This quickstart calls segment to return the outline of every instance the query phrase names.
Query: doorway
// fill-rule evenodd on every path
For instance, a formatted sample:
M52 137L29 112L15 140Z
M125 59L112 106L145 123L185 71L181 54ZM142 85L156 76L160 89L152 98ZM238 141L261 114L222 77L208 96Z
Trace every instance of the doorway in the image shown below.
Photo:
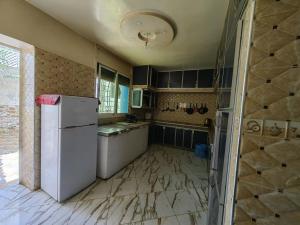
M0 188L3 188L9 185L18 183L19 177L19 94L20 62L20 50L16 48L0 43L0 113Z

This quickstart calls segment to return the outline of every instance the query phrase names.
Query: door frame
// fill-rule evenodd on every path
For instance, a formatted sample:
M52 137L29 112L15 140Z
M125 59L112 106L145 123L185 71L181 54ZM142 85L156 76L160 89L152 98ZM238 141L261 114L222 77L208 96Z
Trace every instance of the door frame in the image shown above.
M224 224L233 224L234 208L235 193L237 177L238 160L240 145L240 140L242 128L242 117L244 109L244 104L246 96L245 90L246 86L248 68L250 51L251 41L253 26L253 22L255 6L255 0L249 0L245 10L241 19L239 22L239 26L241 26L241 38L240 45L238 51L239 56L238 61L236 72L237 76L236 83L236 91L234 101L231 141L230 150L228 160L228 171L226 180L226 184L227 184L225 197L224 208L223 220ZM243 43L245 47L240 47ZM244 56L243 58L239 57L242 55ZM246 26L248 29L244 30ZM244 59L244 62L240 61Z

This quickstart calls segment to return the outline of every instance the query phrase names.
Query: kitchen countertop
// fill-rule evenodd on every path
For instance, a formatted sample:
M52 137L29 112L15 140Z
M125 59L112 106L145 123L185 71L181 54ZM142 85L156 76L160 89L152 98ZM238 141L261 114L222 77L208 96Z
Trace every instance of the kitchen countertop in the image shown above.
M162 121L154 120L153 123L163 125L175 126L175 127L177 126L185 128L195 129L207 131L209 130L209 128L202 125L191 124L185 123L179 123L168 121Z
M129 132L131 130L136 129L140 127L149 125L151 123L149 122L139 122L141 121L134 123L123 122L119 122L111 124L103 125L99 126L97 130L98 135L103 136L108 136L120 134L125 132Z

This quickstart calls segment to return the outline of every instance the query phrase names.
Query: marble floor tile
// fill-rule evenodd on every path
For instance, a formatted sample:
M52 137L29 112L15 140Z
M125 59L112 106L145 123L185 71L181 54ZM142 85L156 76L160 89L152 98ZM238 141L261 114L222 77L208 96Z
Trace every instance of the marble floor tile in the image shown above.
M72 214L74 209L76 206L76 202L71 202L64 204L54 203L40 206L36 206L24 208L16 208L12 209L0 210L0 224L11 225L16 225L31 224L29 225L41 224L45 225L50 224L62 225L67 224Z
M110 198L110 204L107 221L107 225L114 225L125 224L142 221L142 212L138 195L127 195L129 196L124 196L114 197Z
M178 219L180 225L206 225L207 223L207 213L205 212L194 212L194 213L179 215L177 215L177 219Z
M25 195L29 194L31 191L27 188L21 185L13 185L11 186L5 187L4 189L0 189L0 209L2 209L4 208L12 202L19 198L23 197Z
M156 219L162 217L172 216L175 215L167 198L164 192L153 192L151 193L138 195L139 197L140 205L142 212L142 221L147 220Z
M49 204L52 204L56 202L53 198L44 192L40 190L34 192L30 192L26 194L21 197L17 198L14 200L5 205L6 210L7 209L12 208L23 208L37 206Z
M126 179L113 179L112 183L112 187L111 196L122 196L136 194L137 192L137 183L136 178L130 178Z
M205 225L208 200L208 175L206 166L206 162L195 157L194 153L162 146L152 146L151 149L137 159L110 179L106 180L99 179L84 190L62 204L58 203L47 194L40 190L33 192L21 185L16 185L0 190L0 224L18 225L27 224L33 225L37 224L74 225L88 224L109 225L123 225L127 224L144 225L187 225L191 224L200 225Z
M151 220L142 221L142 222L131 223L130 225L179 225L178 218L177 220L176 216L170 216L172 217L167 217L159 218ZM207 224L202 224L205 225ZM127 225L129 225L128 223Z
M111 180L107 180L97 179L97 181L81 192L70 199L69 201L80 201L84 200L93 199L105 198L111 195L112 183L112 181Z
M134 164L133 163L129 165L124 168L115 175L114 174L113 179L121 179L130 178L134 178L135 176Z
M141 164L140 166L135 168L135 173L137 178L140 177L148 177L155 176L157 175L159 170L160 170L160 165L158 164Z
M192 174L172 174L170 175L166 175L159 177L159 180L164 190L166 191L185 190L189 188L200 188L203 186L207 186L209 182L205 181L204 181Z
M198 203L194 197L193 192L192 194L190 190L186 190L182 191L168 191L167 190L166 195L170 203L173 210L174 210L175 214L182 214L194 212L201 210L200 204Z
M159 192L163 191L163 188L160 182L159 181L158 176L151 176L149 177L144 177L136 178L137 180L137 193L142 194L144 193Z
M161 184L163 188L163 190L167 191L171 191L182 190L186 189L188 184L187 185L188 180L187 176L183 175L180 175L172 174L170 175L166 175L159 177L159 181Z
M89 224L101 224L105 225L107 219L109 207L109 198L105 198L103 199L96 199L77 202L76 206L73 211L72 214L68 220L68 224L76 225Z
M206 194L204 189L200 188L195 188L197 189L189 189L189 191L193 196L197 203L197 210L200 211L207 211L208 209L208 196Z

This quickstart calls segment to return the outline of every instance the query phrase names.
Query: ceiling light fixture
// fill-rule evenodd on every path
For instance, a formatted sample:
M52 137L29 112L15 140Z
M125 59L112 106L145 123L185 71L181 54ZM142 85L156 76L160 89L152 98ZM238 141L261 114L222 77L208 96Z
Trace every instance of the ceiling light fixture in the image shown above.
M134 13L130 13L125 16L122 20L120 26L121 32L126 39L131 43L137 45L141 45L145 47L153 47L164 46L169 44L173 41L175 34L174 28L169 20L161 15L157 13L151 12L136 12Z

